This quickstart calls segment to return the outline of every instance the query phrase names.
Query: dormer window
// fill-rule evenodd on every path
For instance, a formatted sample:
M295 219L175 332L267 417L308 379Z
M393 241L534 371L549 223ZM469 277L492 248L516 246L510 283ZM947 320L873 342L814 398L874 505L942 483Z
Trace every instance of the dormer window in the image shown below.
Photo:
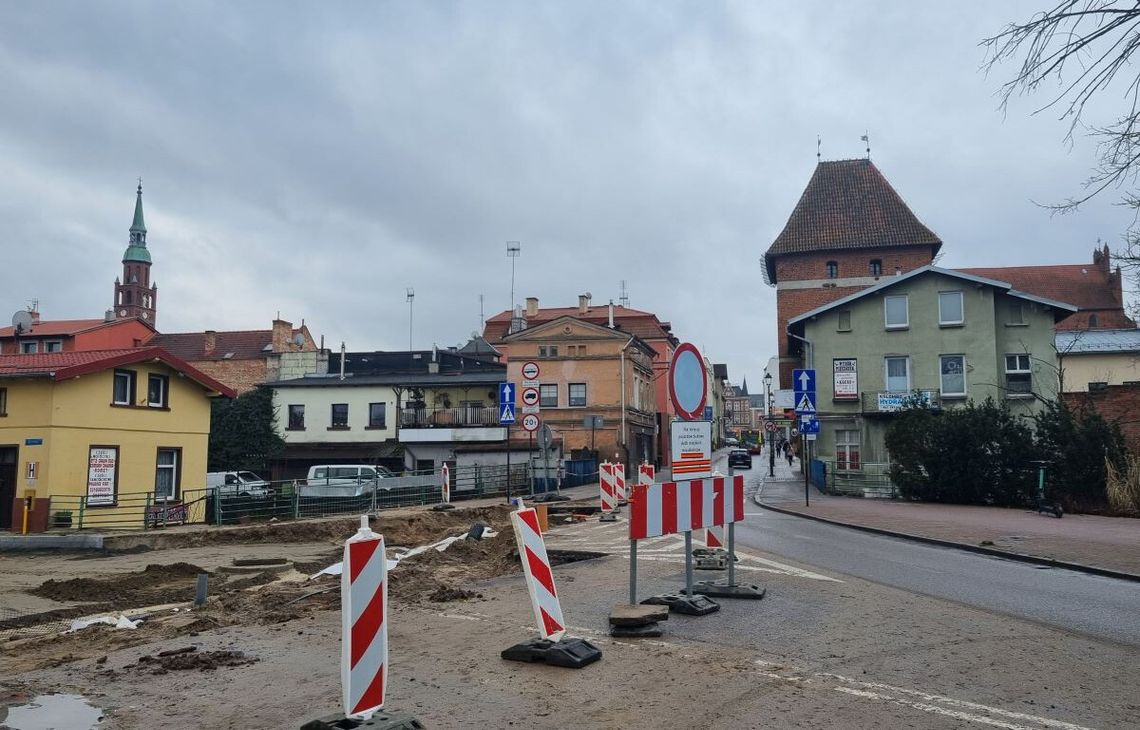
M1088 322L1088 327L1097 327L1099 324L1098 314L1093 313L1089 315Z
M882 275L882 263L881 259L872 259L870 262L870 275L878 280Z
M838 263L835 261L828 261L826 264L827 279L833 279L838 278Z

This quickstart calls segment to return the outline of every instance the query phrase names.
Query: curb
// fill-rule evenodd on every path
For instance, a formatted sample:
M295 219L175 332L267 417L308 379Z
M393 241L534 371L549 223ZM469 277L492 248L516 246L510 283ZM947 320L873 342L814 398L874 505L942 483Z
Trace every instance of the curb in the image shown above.
M1005 551L992 548L862 525L804 513L772 505L761 501L759 493L754 496L754 502L763 508L779 513L803 518L850 529L960 550L1027 563L1059 568L1127 581L1140 582L1140 574L1132 573L1020 553Z

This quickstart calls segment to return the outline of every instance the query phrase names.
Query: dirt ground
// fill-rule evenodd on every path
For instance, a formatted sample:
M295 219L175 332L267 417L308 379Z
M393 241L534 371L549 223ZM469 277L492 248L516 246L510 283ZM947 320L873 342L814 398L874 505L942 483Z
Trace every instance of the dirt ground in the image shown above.
M391 547L425 545L483 522L500 534L405 558L390 574L390 666L387 709L410 713L430 727L640 728L681 727L897 728L1007 727L1019 730L1135 727L1140 706L1126 678L1140 665L1139 651L850 579L813 580L796 571L761 573L770 595L761 602L722 602L722 612L703 618L672 616L661 639L615 640L606 633L607 612L625 598L628 562L620 555L562 563L554 571L571 633L600 647L604 659L580 671L502 661L499 651L537 635L505 507L388 517L374 525ZM352 520L249 530L250 541L195 542L165 549L81 559L63 554L6 558L15 580L0 595L0 607L30 593L46 610L141 609L146 618L136 630L94 626L66 634L36 635L32 624L0 628L0 707L49 691L84 695L106 713L100 728L291 728L337 710L339 702L339 577L308 577L340 558L340 543L357 527ZM641 579L645 593L676 586L680 564L647 546ZM226 574L220 569L238 558L289 557L295 569L281 573ZM552 552L599 529L596 522L555 527L547 538ZM210 571L211 599L203 608L187 608L198 571Z

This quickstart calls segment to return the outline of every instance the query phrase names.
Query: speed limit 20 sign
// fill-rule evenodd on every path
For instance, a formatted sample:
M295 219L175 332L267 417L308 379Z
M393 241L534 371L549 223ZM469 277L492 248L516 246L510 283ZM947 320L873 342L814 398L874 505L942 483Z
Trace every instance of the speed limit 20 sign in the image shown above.
M527 414L522 419L521 424L524 429L529 432L534 432L540 427L540 420L538 416L534 414Z

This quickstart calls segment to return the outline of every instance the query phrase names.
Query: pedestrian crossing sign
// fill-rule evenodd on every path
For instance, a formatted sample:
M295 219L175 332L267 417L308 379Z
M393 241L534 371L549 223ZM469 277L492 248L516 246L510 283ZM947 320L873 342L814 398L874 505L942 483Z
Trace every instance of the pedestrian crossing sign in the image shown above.
M500 418L500 425L512 425L516 423L515 407L513 403L503 403L501 407Z
M805 392L800 394L795 406L795 412L798 414L817 413L815 392Z

